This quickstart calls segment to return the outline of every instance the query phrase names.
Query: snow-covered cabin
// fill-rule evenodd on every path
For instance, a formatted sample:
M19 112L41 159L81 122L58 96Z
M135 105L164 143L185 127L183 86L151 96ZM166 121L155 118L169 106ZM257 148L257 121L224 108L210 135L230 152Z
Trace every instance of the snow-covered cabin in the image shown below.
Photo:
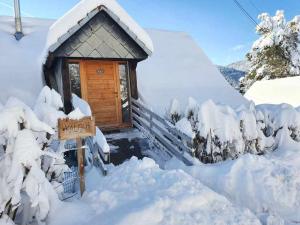
M64 105L66 113L72 109L72 92L86 100L90 105L98 127L109 129L131 126L130 108L131 106L130 99L140 97L152 108L159 113L163 113L172 98L177 98L184 103L190 96L201 102L211 99L217 102L236 106L246 102L226 81L201 50L187 34L180 32L173 32L157 30L145 30L137 24L115 0L82 0L62 17L55 21L42 19L28 18L22 18L24 37L18 41L14 39L14 17L0 17L0 68L1 90L0 101L5 102L8 97L12 95L20 98L28 104L33 104L32 100L37 95L44 84L56 89L63 97Z

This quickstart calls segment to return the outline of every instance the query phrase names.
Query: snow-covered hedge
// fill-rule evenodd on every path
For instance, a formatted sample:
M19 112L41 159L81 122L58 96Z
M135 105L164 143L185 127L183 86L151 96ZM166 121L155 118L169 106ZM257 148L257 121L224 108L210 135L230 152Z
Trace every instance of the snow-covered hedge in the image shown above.
M35 106L31 108L16 98L9 98L5 105L0 104L0 198L0 221L11 224L17 220L23 224L31 223L34 219L39 224L43 224L46 222L48 215L58 202L59 183L63 182L63 173L69 170L63 158L63 145L56 151L52 149L50 143L57 138L56 128L58 119L67 116L60 110L63 106L60 95L47 87L44 87L37 99Z
M200 105L193 98L189 98L185 112L180 111L179 102L175 99L170 105L170 109L166 114L166 118L173 123L176 128L187 135L192 138L192 145L193 151L190 153L205 163L213 163L230 158L233 159L242 154L248 153L257 154L263 154L267 151L271 151L277 148L280 133L278 130L287 129L293 140L300 142L300 110L296 109L289 105L285 104L274 106L266 105L258 107L251 103L249 107L241 106L237 110L225 105L216 104L210 100L205 102Z

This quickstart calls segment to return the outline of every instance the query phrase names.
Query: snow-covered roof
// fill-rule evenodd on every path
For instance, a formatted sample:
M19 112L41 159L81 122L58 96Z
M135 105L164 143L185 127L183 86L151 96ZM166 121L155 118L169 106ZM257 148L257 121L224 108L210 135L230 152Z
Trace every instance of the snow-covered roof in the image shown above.
M228 104L232 106L236 106L246 102L242 96L230 86L216 68L192 39L191 37L184 33L180 32L171 32L151 29L147 31L154 42L155 50L151 57L144 61L138 64L138 86L141 94L154 108L164 110L168 105L172 98L177 98L182 102L186 102L189 96L194 97L199 103L209 99L222 103ZM47 34L51 25L56 21L41 19L23 18L23 30L25 35L19 42L14 39L14 17L0 17L0 47L1 51L0 58L0 87L1 93L0 98L0 102L5 102L8 96L15 96L32 105L35 98L43 87L44 83L42 73L42 65L44 52L47 40Z
M53 20L49 20L28 18L22 18L23 26L23 31L25 35L19 42L14 38L15 26L15 22L13 17L4 17L0 16L0 47L1 51L0 56L0 102L4 103L9 96L14 96L24 101L29 105L32 106L36 98L44 85L42 70L42 66L43 50L45 47L49 26L53 23Z
M138 64L138 86L140 94L148 104L152 106L154 111L162 114L168 108L172 99L175 98L185 107L189 97L193 97L199 104L211 98L215 102L230 105L234 107L244 103L247 104L247 100L235 90L229 84L200 48L190 36L182 32L175 32L152 29L149 29L148 32L155 46L155 50L151 57L144 61Z
M82 0L70 10L63 16L56 21L49 29L49 31L46 45L46 49L52 52L58 47L73 34L78 30L94 16L100 10L104 10L125 30L140 46L147 53L150 55L153 51L153 46L152 41L146 31L138 25L126 11L114 0Z
M295 107L300 106L300 76L295 77L281 78L280 79L256 81L245 94L246 98L255 102L255 104L276 104L287 103Z

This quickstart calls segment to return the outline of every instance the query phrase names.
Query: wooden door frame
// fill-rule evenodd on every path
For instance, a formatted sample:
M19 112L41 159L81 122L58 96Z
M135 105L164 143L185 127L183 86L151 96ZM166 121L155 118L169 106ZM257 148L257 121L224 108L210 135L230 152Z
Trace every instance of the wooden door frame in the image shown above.
M68 59L67 62L68 64L73 63L77 63L79 64L80 72L80 80L81 94L81 98L88 102L88 97L87 93L88 89L87 84L86 67L86 63L87 61L91 61L109 63L113 63L115 72L116 83L118 95L117 100L117 108L118 106L117 114L117 118L118 122L119 123L115 124L110 125L112 126L102 127L103 130L110 130L126 128L132 127L131 106L131 90L129 70L129 63L126 61L107 60L95 59ZM122 120L122 113L121 96L120 83L119 64L126 64L127 66L128 93L129 109L130 113L129 118L130 116L130 122L124 123Z

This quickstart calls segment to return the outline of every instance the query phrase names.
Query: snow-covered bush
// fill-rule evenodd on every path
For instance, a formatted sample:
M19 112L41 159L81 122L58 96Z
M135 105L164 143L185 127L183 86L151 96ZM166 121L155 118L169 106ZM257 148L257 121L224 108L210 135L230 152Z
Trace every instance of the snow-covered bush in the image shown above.
M182 117L182 114L180 108L180 104L178 100L177 99L173 99L170 104L168 111L166 113L166 119L172 123L174 124L179 121Z
M50 144L53 139L57 139L57 134L56 130L58 118L66 117L60 109L63 105L60 95L47 87L44 87L37 100L33 110L23 102L15 98L9 98L5 105L1 107L0 112L0 153L0 220L13 221L17 218L24 224L27 224L34 220L39 224L44 224L50 211L56 204L58 200L58 196L54 187L63 179L63 173L68 170L63 158L63 151L57 152L52 149ZM58 149L63 150L63 148Z
M289 76L300 75L300 16L296 16L290 21L286 21L284 14L284 11L277 11L275 16L271 16L267 13L263 13L258 17L261 21L259 25L255 28L260 38L254 42L251 51L246 55L251 65L250 70L241 83L241 91L244 92L257 80L266 79L272 79Z
M190 98L183 118L175 123L175 128L189 136L192 140L191 144L193 147L192 154L204 163L213 163L230 158L233 159L242 154L248 153L257 154L263 154L267 151L276 149L277 145L278 134L281 129L286 128L289 132L290 137L296 141L300 142L300 112L289 105L284 104L279 106L270 106L268 105L257 107L252 103L248 107L242 106L235 110L228 106L215 104L211 99L199 105L194 99Z

